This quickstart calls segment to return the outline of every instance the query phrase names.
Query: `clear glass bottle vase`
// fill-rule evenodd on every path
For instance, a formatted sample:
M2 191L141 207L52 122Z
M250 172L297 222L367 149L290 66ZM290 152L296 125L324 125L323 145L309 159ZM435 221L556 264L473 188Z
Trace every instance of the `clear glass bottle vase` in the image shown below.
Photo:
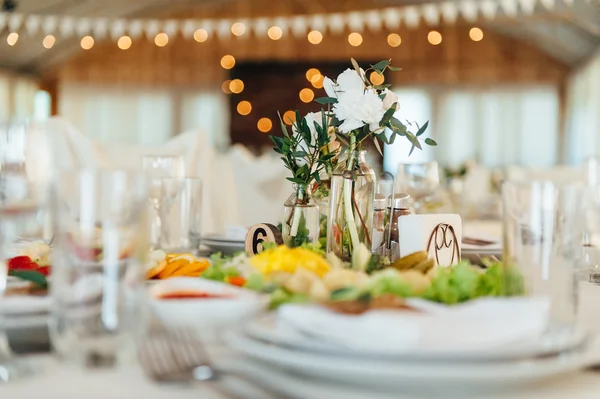
M297 247L306 243L317 243L319 239L320 214L319 207L312 197L309 191L305 185L295 185L295 192L289 197L284 206L284 217L282 225L282 233L284 244L290 247Z
M348 150L346 159L338 163L331 179L331 189L329 199L330 210L329 208L327 235L327 251L332 252L341 259L345 261L350 261L353 249L361 242L371 250L372 242L373 207L375 191L376 179L374 170L366 161L366 151L354 150Z

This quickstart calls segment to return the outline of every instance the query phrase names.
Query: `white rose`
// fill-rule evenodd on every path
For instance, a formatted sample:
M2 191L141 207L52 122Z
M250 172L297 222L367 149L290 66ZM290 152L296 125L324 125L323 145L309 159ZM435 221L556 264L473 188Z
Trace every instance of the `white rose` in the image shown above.
M335 104L333 108L334 113L339 120L343 122L338 129L343 133L347 133L353 130L368 124L371 131L379 130L379 124L385 112L382 101L374 90L368 90L360 94L352 93L340 97L338 103Z
M386 88L384 92L385 96L383 100L383 107L387 110L392 107L393 104L398 102L398 96L393 92L387 89ZM396 110L400 109L399 108L399 105L397 105Z
M323 86L326 92L328 97L339 98L345 95L358 95L363 93L365 88L364 81L354 69L347 69L339 75L336 82L327 77L324 78Z

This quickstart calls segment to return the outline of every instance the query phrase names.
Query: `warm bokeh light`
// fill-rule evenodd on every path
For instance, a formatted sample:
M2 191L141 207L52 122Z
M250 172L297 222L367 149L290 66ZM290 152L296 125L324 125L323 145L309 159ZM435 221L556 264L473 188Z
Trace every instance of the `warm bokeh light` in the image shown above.
M208 34L207 30L203 29L198 29L194 32L193 36L196 41L202 43L200 42L205 42L208 38Z
M6 42L7 40L8 45L13 46L16 44L19 38L19 37L18 33L14 32L11 32L7 37Z
M315 80L314 81L314 76L312 81L311 79L311 83L313 87L318 89L323 88L324 76L319 74L319 79Z
M244 89L244 84L242 80L238 79L234 79L230 82L229 87L230 91L233 93L237 94L241 93Z
M377 72L378 71L374 71L370 73L369 79L373 85L380 85L384 83L385 79L384 75Z
M156 35L154 40L155 44L159 47L163 47L167 45L169 41L169 38L167 34L162 32Z
M484 36L483 32L480 28L476 27L472 27L469 32L469 36L471 39L472 40L477 42L482 40Z
M252 110L252 107L250 102L245 100L240 102L239 102L237 106L237 111L239 114L244 116L250 114Z
M226 55L222 57L220 62L221 66L225 69L232 69L235 65L236 60L235 59L232 55Z
M314 91L308 88L305 88L301 90L299 94L299 98L305 103L307 103L311 102L314 98Z
M308 41L312 44L318 44L322 42L323 36L321 32L316 30L312 30L314 31L309 32L307 36Z
M94 45L94 41L93 37L89 36L86 36L82 38L80 43L81 47L85 50L87 50L91 49Z
M118 47L123 50L126 50L130 48L132 44L132 41L130 37L128 36L123 36L121 37L120 37L117 43Z
M240 36L244 34L246 30L246 26L242 23L240 22L236 22L231 26L231 30L232 34L236 36Z
M439 45L442 41L442 35L437 31L430 31L428 34L428 40L430 44L435 45Z
M257 127L261 132L265 133L269 132L272 128L272 121L268 118L262 117L257 123Z
M363 41L363 38L361 34L356 32L351 32L348 37L348 41L352 46L356 47L361 45Z
M319 75L320 76L321 74L319 70L315 68L310 68L306 73L306 79L310 82L312 82L312 80L315 75Z
M288 125L292 125L296 120L296 115L295 111L289 110L285 112L282 119L283 119L284 123Z
M387 39L388 45L392 47L396 47L400 46L401 42L401 36L395 33L392 33L388 35Z
M54 36L52 35L47 35L43 40L43 42L42 43L44 48L48 49L52 48L54 45L56 40Z
M273 40L278 40L282 37L283 33L282 29L280 27L276 26L273 26L269 28L267 33L269 38Z
M222 91L226 94L232 94L231 89L230 91L230 86L231 80L225 80L222 84L221 89L222 87Z

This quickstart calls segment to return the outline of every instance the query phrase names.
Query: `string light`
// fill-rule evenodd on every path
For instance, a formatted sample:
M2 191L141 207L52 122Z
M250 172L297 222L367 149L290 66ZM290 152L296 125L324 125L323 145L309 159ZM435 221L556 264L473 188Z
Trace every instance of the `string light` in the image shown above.
M317 30L312 30L314 31L309 32L307 36L307 38L310 43L315 45L321 43L323 39L323 36L321 32Z
M269 38L273 40L278 40L282 37L283 33L282 29L280 27L276 26L273 26L269 28L267 32Z
M352 46L357 47L361 45L363 41L363 38L361 34L356 32L351 32L348 37L348 41Z
M324 76L319 74L319 79L315 81L311 80L311 85L312 83L313 87L318 89L323 88Z
M296 120L296 114L294 111L290 110L289 110L284 113L283 118L284 123L285 123L288 125L292 125Z
M195 40L200 43L203 42L205 42L208 38L208 34L207 30L203 29L197 29L194 33L193 35L194 39Z
M19 38L19 37L18 33L14 32L11 32L7 37L6 42L7 40L8 45L13 46L16 44Z
M236 60L235 59L232 55L226 55L222 57L220 62L221 66L225 69L232 69L235 65Z
M80 44L82 48L82 49L87 50L91 49L94 45L94 41L93 37L89 36L86 36L82 38Z
M241 93L244 89L244 84L242 80L239 79L235 79L231 81L229 85L229 88L232 93L237 94Z
M257 127L261 132L265 133L269 132L272 128L272 122L269 118L263 117L257 122Z
M236 36L240 36L244 34L246 30L246 26L242 23L240 22L236 22L231 26L231 30L232 34Z
M472 27L469 32L469 36L473 41L477 42L482 40L484 36L483 32L480 28L476 27Z
M169 38L167 34L162 32L156 35L154 41L157 47L163 47L167 45L169 41Z
M128 36L123 36L118 39L117 46L122 50L126 50L130 48L132 44L132 41L130 37Z
M400 46L401 42L401 36L395 33L392 33L388 35L387 39L388 45L392 47L396 47Z
M314 98L314 91L308 88L305 88L301 90L299 94L299 98L305 103L307 103L311 102Z
M380 85L384 83L385 79L384 75L376 71L372 71L369 77L369 79L373 85Z
M442 35L437 31L430 31L428 34L428 39L429 43L433 45L437 45L441 44L442 40Z
M55 43L56 40L54 36L52 35L47 35L43 40L43 42L42 43L44 48L49 49L53 47Z
M306 73L306 79L310 82L312 82L313 77L317 75L321 75L320 71L318 69L314 68L310 68Z
M225 80L222 84L221 89L222 87L222 91L226 94L232 94L231 89L230 91L230 86L231 80Z
M237 106L237 112L241 115L245 116L251 113L252 107L250 102L245 100L240 102L239 102Z

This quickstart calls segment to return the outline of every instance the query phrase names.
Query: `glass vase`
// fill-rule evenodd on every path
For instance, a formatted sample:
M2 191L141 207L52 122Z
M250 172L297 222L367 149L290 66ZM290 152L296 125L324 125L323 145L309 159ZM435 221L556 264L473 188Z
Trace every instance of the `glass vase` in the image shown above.
M320 216L319 237L319 244L322 249L326 249L327 233L327 226L329 210L329 198L331 186L331 181L328 175L325 177L321 177L320 183L314 183L312 191L312 196L314 200L319 207Z
M339 162L334 171L331 181L331 189L329 199L330 205L327 230L327 251L332 252L342 260L350 261L354 247L362 243L370 250L372 245L373 204L375 192L376 178L374 170L366 161L366 151L354 150L348 152L345 160Z
M305 185L297 185L295 192L289 197L284 206L284 217L282 225L282 234L285 245L292 248L300 246L306 243L316 244L319 240L320 222L320 216L319 207L312 197L310 193Z

